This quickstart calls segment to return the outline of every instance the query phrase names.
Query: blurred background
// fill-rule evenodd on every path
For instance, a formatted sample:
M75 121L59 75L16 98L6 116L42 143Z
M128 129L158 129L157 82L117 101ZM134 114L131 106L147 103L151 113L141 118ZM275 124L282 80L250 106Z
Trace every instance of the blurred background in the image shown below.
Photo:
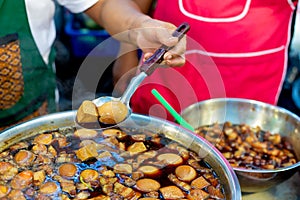
M69 110L73 108L72 106L78 106L82 103L79 99L77 103L72 102L72 95L74 82L80 66L85 62L88 55L89 55L89 60L93 59L93 66L88 66L89 70L99 71L101 67L106 69L98 84L97 92L97 96L111 95L113 89L112 76L112 64L118 53L119 47L119 42L111 38L109 34L86 15L84 13L78 14L73 14L64 8L58 5L57 6L55 18L57 30L57 38L55 42L55 47L57 52L56 63L57 82L60 96L59 107L60 111ZM88 81L82 81L81 89L86 93L89 91L94 94L94 86L90 86ZM89 53L93 50L93 54ZM100 42L107 41L104 43Z
M84 61L87 55L93 50L93 56L95 56L95 70L99 67L105 67L104 75L102 76L98 85L102 87L97 87L97 96L109 95L113 92L112 75L112 65L115 57L117 56L119 44L116 40L111 39L99 48L93 49L100 43L110 37L108 33L103 28L98 26L89 18L84 14L72 14L57 4L56 14L57 38L55 45L57 51L56 66L57 80L60 97L59 107L61 111L72 109L72 94L74 82L79 68ZM289 62L288 69L284 83L282 92L279 99L278 106L285 108L300 116L300 12L298 11L294 17L294 22L292 39L289 54ZM89 86L85 85L88 91Z

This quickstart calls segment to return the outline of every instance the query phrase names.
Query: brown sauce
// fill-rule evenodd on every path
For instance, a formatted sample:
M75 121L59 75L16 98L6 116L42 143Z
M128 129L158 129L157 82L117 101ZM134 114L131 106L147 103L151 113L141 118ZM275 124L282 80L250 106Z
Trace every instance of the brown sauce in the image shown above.
M165 199L169 195L174 195L171 189L161 190L162 187L175 186L180 189L179 195L183 195L182 198L197 199L191 196L200 193L210 199L225 199L224 189L217 175L208 163L198 157L196 153L167 138L163 134L141 133L135 137L132 130L121 131L114 135L109 136L98 133L97 137L86 139L81 138L74 135L75 128L68 128L68 129L45 132L40 134L52 134L52 142L49 144L41 144L35 140L37 136L32 137L22 141L22 145L13 145L7 149L0 153L0 185L8 186L9 191L6 195L0 192L0 196L4 199L16 198L25 199L91 199L96 198L105 199L109 197L112 199L137 199L145 197L150 197L158 199ZM182 181L177 178L175 172L176 168L183 165L187 165L192 167L197 172L197 176L190 181ZM14 161L15 156L21 150L32 151L36 159L22 167ZM12 181L16 182L15 177L24 170L31 170L33 177L22 177L30 182L20 189L15 186L11 185ZM154 187L153 191L146 191L142 184L139 189L136 184L138 180L145 179L153 180L160 185L159 189ZM67 163L73 163L72 170L76 170L74 177L63 177L59 172L59 167ZM197 188L193 181L199 177L201 177L209 184L202 188ZM82 172L89 168L96 176L83 177ZM147 166L149 171L141 171L141 166ZM12 173L11 176L6 177L7 173ZM1 166L11 166L9 169ZM82 180L90 180L87 182Z
M282 137L279 133L273 133L263 130L259 127L251 127L246 124L232 124L228 121L223 124L214 124L197 128L196 133L205 138L217 147L218 150L220 151L233 167L238 167L250 169L272 169L281 168L295 164L297 160L296 156L291 143L286 137Z

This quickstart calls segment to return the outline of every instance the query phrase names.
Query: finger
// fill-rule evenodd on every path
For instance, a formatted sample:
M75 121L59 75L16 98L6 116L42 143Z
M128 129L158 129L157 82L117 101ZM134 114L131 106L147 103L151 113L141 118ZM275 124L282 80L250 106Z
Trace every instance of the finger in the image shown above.
M172 35L170 31L171 30L164 29L161 31L157 31L156 34L157 40L162 44L167 45L165 46L171 47L175 46L178 42L178 38L173 36Z
M150 58L153 54L155 52L148 52L144 54L143 62L144 61L145 61Z
M178 42L178 38L173 36L172 37L172 33L176 30L176 26L170 23L164 22L159 20L155 20L159 23L160 23L162 28L158 28L155 32L155 36L158 42L165 45L169 47L175 46Z
M164 60L171 60L175 57L179 55L173 53L169 51L170 52L166 52L164 55Z
M166 65L175 67L178 66L182 66L184 65L186 61L184 56L172 56L172 59L165 60L165 62L164 62Z
M184 56L184 54L186 50L186 43L185 36L176 46L172 47L169 51L165 53L164 58L166 60L168 60L172 59L172 56ZM154 54L157 49L152 48L148 48L146 49L142 49L142 50L144 53L144 61L149 58Z
M185 53L186 49L186 36L184 36L178 43L169 50L170 53L177 55L183 55Z
M166 52L164 56L164 58L162 62L161 61L161 65L165 65L163 64L170 66L181 66L185 64L185 58L184 54L182 55L173 54L172 52ZM143 61L145 61L151 57L154 54L149 52L144 54Z

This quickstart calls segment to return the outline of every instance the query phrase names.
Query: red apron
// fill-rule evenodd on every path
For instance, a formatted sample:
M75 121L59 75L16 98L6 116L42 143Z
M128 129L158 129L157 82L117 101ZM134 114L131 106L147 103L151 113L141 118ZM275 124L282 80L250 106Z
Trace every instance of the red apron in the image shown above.
M192 26L188 33L186 58L187 62L184 67L174 68L159 68L149 77L145 79L132 98L132 107L134 112L152 115L173 120L151 94L153 88L157 89L178 112L196 102L212 98L225 97L234 97L252 99L276 105L286 72L287 64L287 52L290 39L291 22L295 4L288 0L203 0L158 0L154 14L154 18L170 22L178 26L181 22L186 21Z

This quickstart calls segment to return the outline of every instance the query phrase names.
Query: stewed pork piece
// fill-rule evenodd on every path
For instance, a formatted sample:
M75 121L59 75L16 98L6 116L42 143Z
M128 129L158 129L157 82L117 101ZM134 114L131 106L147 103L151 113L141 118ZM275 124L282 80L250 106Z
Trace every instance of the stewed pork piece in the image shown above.
M21 190L30 187L33 182L33 171L29 170L24 170L14 176L15 177L11 180L10 184L13 189L17 189Z
M0 180L3 181L10 181L18 172L18 168L9 162L1 161L0 164Z
M178 166L175 170L175 173L179 180L180 180L184 181L189 182L195 179L197 175L197 174L196 170L192 167L188 165L180 165L182 166Z
M46 175L44 170L39 170L41 171L37 171L33 173L33 183L35 186L39 186L43 184L46 178Z
M81 129L77 129L74 134L76 136L80 138L81 139L88 139L97 137L97 133L98 135L97 131L91 129L87 129L83 128Z
M52 182L51 181L43 183L40 187L40 193L43 194L51 194L55 193L58 189L58 187L55 182Z
M51 144L53 137L53 135L49 133L44 133L46 134L41 134L35 137L33 143L40 144L48 145Z
M32 164L35 158L35 154L34 154L30 151L26 150L22 150L18 152L14 157L15 162L19 165L24 166L28 166Z
M90 123L97 123L98 121L99 116L96 105L91 101L87 100L86 100L84 101L83 101L79 108L77 112L76 120L81 124Z
M136 187L139 191L147 193L150 192L154 191L158 191L160 187L161 186L159 182L153 179L145 178L141 179L139 179L136 183Z
M160 192L161 192L164 199L176 200L177 199L183 199L185 196L181 189L176 186L168 186L160 188Z
M58 170L58 174L63 177L74 177L77 171L77 166L75 164L71 163L66 163L62 164L61 166L59 166Z
M4 185L0 185L0 198L7 196L10 192L11 188L8 186Z
M127 107L125 104L120 101L109 101L98 107L97 108L99 116L99 120L101 123L108 124L116 124L121 122L125 120L129 112Z

